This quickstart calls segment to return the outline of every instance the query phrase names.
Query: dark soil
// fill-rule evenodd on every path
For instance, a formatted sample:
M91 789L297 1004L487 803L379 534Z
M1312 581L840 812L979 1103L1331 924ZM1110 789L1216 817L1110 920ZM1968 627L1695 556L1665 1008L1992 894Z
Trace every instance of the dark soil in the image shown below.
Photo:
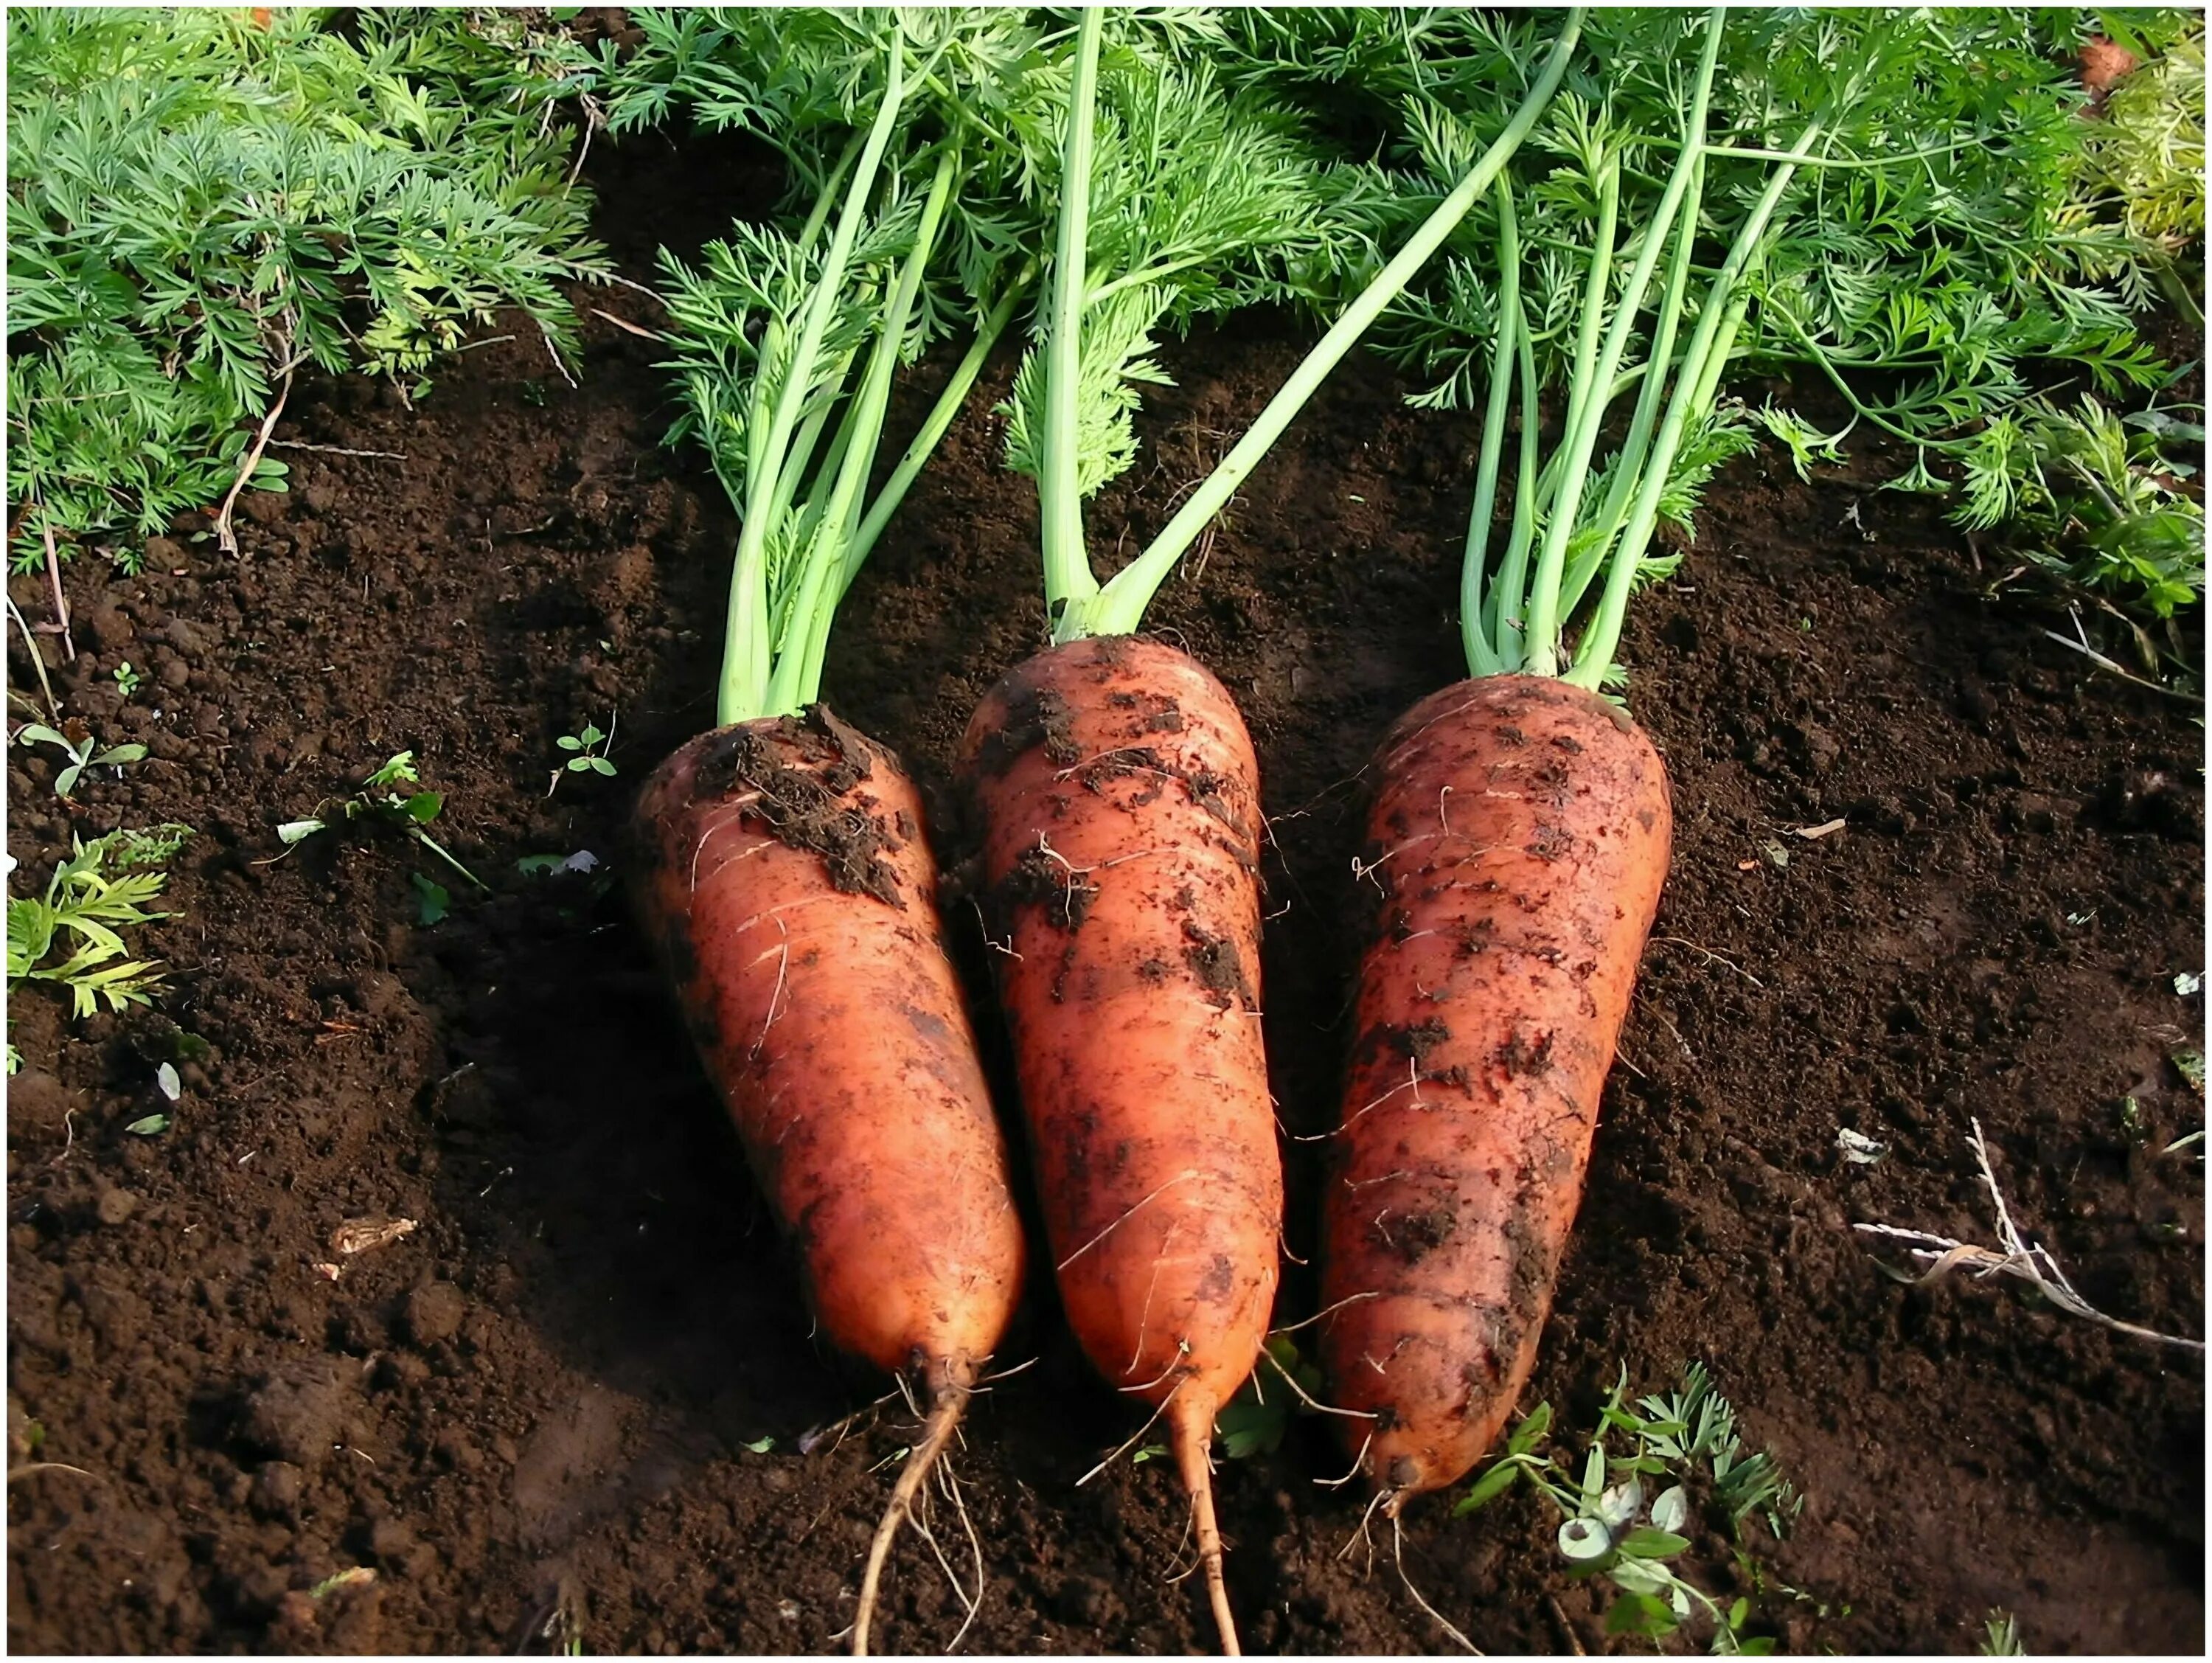
M9 1641L17 1651L542 1651L557 1611L591 1651L821 1651L848 1624L862 1550L914 1422L895 1398L823 1438L885 1389L825 1354L611 870L524 875L518 857L614 853L627 801L663 754L709 722L732 516L695 460L656 448L669 411L653 345L594 318L574 391L532 337L469 353L415 411L367 383L322 384L295 398L281 440L404 454L404 462L293 448L294 493L251 503L237 560L180 534L133 581L72 567L78 661L60 676L68 709L154 758L56 801L50 752L10 752L9 849L40 882L74 831L179 819L198 827L144 945L175 967L163 1014L207 1041L167 1132L134 1137L174 1032L149 1015L76 1021L44 990L10 1001L26 1069L9 1093L9 1433L10 1472ZM1875 490L1881 458L1801 484L1766 452L1717 484L1681 580L1642 597L1631 620L1632 705L1666 752L1680 819L1675 865L1607 1095L1587 1196L1531 1392L1583 1431L1618 1371L1651 1391L1701 1357L1808 1499L1761 1623L1791 1648L1960 1652L2002 1605L2034 1649L2197 1654L2203 1645L2203 1361L2058 1313L2013 1281L1900 1286L1856 1221L1996 1239L1969 1137L1978 1121L2014 1214L2101 1310L2166 1331L2203 1332L2202 1166L2163 1147L2203 1119L2171 1055L2202 1043L2203 1005L2173 979L2203 969L2203 736L2192 710L2095 673L1918 497ZM1333 1124L1357 931L1360 770L1395 715L1460 673L1452 610L1474 426L1407 410L1389 375L1349 362L1152 613L1236 692L1258 743L1272 826L1264 995L1274 1088L1290 1134ZM1094 1380L1040 1287L1006 1355L1040 1360L979 1402L957 1465L987 1569L966 1652L1188 1651L1212 1642L1170 1463L1092 1465L1136 1430L1131 1406ZM840 715L896 750L946 813L949 757L978 697L1042 638L1031 486L999 467L1000 362L848 600L824 684ZM1364 1502L1323 1419L1219 1475L1233 1599L1255 1649L1376 1654L1446 1648L1382 1555L1353 1546ZM1412 1509L1404 1564L1429 1600L1491 1651L1601 1650L1601 1598L1564 1576L1550 1517L1525 1493L1456 1522L1440 1499ZM1300 331L1244 323L1169 353L1177 385L1151 399L1146 462L1091 513L1097 547L1133 547L1289 369ZM315 837L287 855L274 832L406 747L446 803L434 831L490 887L479 896L399 836ZM641 146L596 163L614 247L641 277L653 240L697 241L733 204ZM909 1532L892 1568L883 1643L941 1651L963 1613L926 1543ZM554 773L556 737L617 716L614 777ZM1290 1251L1312 1242L1316 1146L1291 1142ZM418 1228L352 1258L331 1246L342 1224L404 1218ZM972 987L988 985L970 908L952 911ZM445 919L420 924L416 872L453 890ZM964 1536L940 1502L935 1535L973 1587ZM1713 1588L1735 1586L1711 1538L1686 1562ZM1843 1127L1888 1146L1872 1167L1839 1158ZM1311 1272L1291 1266L1284 1319L1311 1309ZM643 297L613 289L587 302L649 325ZM111 672L127 659L148 680L124 702ZM12 641L10 689L36 697ZM356 1565L374 1581L308 1592Z

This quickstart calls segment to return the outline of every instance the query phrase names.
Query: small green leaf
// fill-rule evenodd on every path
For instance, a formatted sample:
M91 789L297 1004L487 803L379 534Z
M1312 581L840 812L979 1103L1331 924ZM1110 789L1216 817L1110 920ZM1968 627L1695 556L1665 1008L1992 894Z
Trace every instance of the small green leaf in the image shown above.
M1612 1636L1631 1634L1655 1638L1672 1632L1680 1624L1666 1602L1651 1594L1638 1593L1625 1594L1607 1612L1604 1631Z
M1679 1533L1688 1520L1689 1508L1684 1487L1676 1483L1662 1492L1653 1502L1650 1514L1650 1524L1657 1530Z
M742 1447L754 1454L765 1454L771 1452L775 1446L775 1439L771 1435L743 1444Z
M372 789L387 784L415 783L418 777L413 764L412 750L399 752L390 758L364 781L364 789Z
M62 771L56 781L55 789L58 795L67 797L70 795L82 771L84 764L81 763L73 763Z
M179 1100L181 1093L181 1082L178 1071L173 1064L164 1062L157 1068L155 1079L158 1088L167 1100L173 1103Z
M566 857L555 854L541 854L520 857L514 863L516 871L526 875L538 875L558 871L563 867Z
M1777 1641L1773 1636L1760 1636L1741 1642L1737 1648L1739 1655L1753 1656L1762 1656L1772 1654L1776 1651Z
M410 880L418 897L418 923L424 927L435 925L447 916L450 902L449 891L418 873L410 874Z
M596 759L589 757L579 756L571 759L565 764L568 771L577 772L583 771L592 768Z
M1164 1458L1170 1453L1168 1447L1161 1444L1147 1444L1133 1453L1131 1459L1133 1465L1140 1464L1152 1459Z
M427 824L437 817L442 807L442 795L434 791L421 791L405 799L403 807L407 817L416 824Z
M1508 1459L1494 1464L1476 1483L1466 1496L1453 1507L1451 1517L1461 1517L1474 1512L1509 1489L1519 1476L1521 1469L1518 1462Z
M18 743L26 740L58 745L67 751L74 748L62 734L42 723L30 722L23 724L16 732L15 739Z
M1527 1415L1508 1439L1508 1453L1524 1453L1530 1450L1549 1428L1553 1416L1550 1404L1547 1401L1540 1403Z
M1630 1530L1616 1544L1618 1550L1626 1556L1642 1559L1668 1559L1683 1551L1691 1544L1686 1538L1662 1530L1647 1527Z
M1747 1621L1750 1611L1750 1603L1747 1597L1739 1596L1729 1608L1727 1620L1729 1627L1732 1629L1740 1630Z
M616 765L604 757L593 756L587 759L590 767L596 772L607 777L613 777L617 771Z
M143 759L149 752L146 746L137 743L129 743L110 748L93 759L95 765L110 765L121 766Z
M573 752L583 749L583 741L575 736L563 735L556 739L556 745L561 750Z
M282 824L276 830L281 843L288 846L295 845L314 833L326 829L325 822L319 819L309 819Z
M172 1117L166 1113L157 1112L127 1124L123 1130L129 1134L142 1136L151 1136L165 1131L172 1124Z
M582 744L586 748L595 746L607 736L595 726L587 724L580 737Z

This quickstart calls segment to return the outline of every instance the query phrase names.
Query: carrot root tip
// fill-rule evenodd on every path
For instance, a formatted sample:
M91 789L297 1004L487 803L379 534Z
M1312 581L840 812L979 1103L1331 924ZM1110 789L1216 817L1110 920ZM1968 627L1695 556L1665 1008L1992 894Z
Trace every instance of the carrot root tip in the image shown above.
M939 1388L924 1423L923 1435L902 1471L872 1540L862 1577L851 1641L851 1654L856 1657L869 1655L872 1623L884 1565L898 1532L929 1474L952 1439L970 1394L969 1387L955 1384Z

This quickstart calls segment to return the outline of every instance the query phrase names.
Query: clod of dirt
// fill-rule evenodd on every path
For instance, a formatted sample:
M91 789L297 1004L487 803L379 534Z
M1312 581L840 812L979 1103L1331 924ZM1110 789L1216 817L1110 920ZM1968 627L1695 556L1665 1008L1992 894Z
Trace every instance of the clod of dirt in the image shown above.
M762 820L785 845L821 855L834 887L842 892L866 893L903 910L897 879L882 851L897 846L892 829L847 801L854 788L871 777L875 756L880 752L896 768L897 760L817 703L798 717L740 725L715 743L700 760L694 785L695 801L723 797L742 784L756 797L745 813Z
M79 1101L57 1077L41 1070L26 1069L9 1082L6 1095L8 1125L11 1138L35 1133L41 1140L46 1136L62 1136L68 1112Z
M417 1346L428 1348L450 1339L459 1330L466 1310L466 1301L459 1289L449 1282L434 1282L415 1288L407 1297L403 1314L407 1334Z
M319 1467L336 1443L347 1404L343 1375L336 1363L319 1361L292 1367L268 1380L247 1399L239 1428L241 1439L252 1447L309 1471Z
M286 1460L265 1461L254 1474L248 1500L254 1511L264 1517L289 1517L297 1507L305 1490L305 1474L300 1466Z
M100 1224L112 1227L122 1225L131 1218L137 1207L137 1199L130 1191L110 1186L100 1189L94 1208Z

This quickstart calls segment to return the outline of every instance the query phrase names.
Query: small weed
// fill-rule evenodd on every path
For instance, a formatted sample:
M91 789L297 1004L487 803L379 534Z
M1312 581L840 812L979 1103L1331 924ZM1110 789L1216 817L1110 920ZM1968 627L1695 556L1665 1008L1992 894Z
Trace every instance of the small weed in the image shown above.
M314 816L279 825L276 836L288 849L318 833L349 824L365 821L393 826L429 850L478 890L488 886L423 829L442 811L442 794L417 789L403 794L398 788L420 786L411 751L402 751L372 772L353 796L318 805ZM428 894L418 888L418 896L428 911Z
M1743 1450L1732 1406L1715 1391L1702 1364L1692 1363L1680 1392L1627 1403L1625 1369L1601 1411L1600 1428L1581 1463L1580 1477L1538 1447L1553 1424L1549 1404L1539 1404L1510 1435L1504 1453L1454 1508L1455 1516L1476 1511L1525 1478L1564 1515L1557 1542L1574 1580L1603 1577L1621 1594L1607 1615L1607 1632L1656 1639L1669 1635L1699 1613L1713 1625L1712 1648L1728 1655L1771 1652L1774 1640L1745 1634L1757 1593L1770 1590L1806 1597L1767 1577L1739 1545L1735 1568L1753 1590L1726 1605L1682 1576L1670 1563L1692 1546L1688 1529L1697 1513L1692 1498L1723 1514L1740 1544L1746 1522L1757 1516L1777 1538L1785 1536L1802 1503L1769 1456ZM1615 1431L1628 1435L1629 1453L1609 1457L1605 1439Z
M2201 1050L2189 1049L2175 1051L2171 1057L2174 1066L2191 1088L2202 1095L2205 1092L2206 1073L2205 1057Z
M2025 1651L2018 1634L2017 1620L2013 1614L2000 1608L1990 1611L1984 1623L1984 1636L1977 1649L1979 1654L1990 1657L2025 1655Z
M167 823L146 831L118 830L87 844L74 838L72 856L56 868L42 897L9 898L7 911L7 983L11 990L21 981L53 982L69 988L76 1017L92 1015L102 1002L118 1013L130 1004L149 1005L162 980L159 964L130 958L120 929L168 916L143 910L159 894L167 874L161 869L192 833L191 827ZM9 1055L9 1073L20 1062L11 1046ZM49 962L63 936L61 959Z
M308 1590L309 1599L319 1601L341 1587L368 1585L376 1581L377 1572L371 1567L357 1566L337 1573L319 1582Z
M1263 1368L1256 1368L1236 1397L1217 1415L1215 1430L1229 1459L1240 1459L1279 1449L1296 1414L1307 1411L1304 1402L1322 1389L1319 1371L1301 1359L1295 1343L1284 1335L1269 1337L1261 1361L1277 1377L1272 1385L1262 1383Z
M417 873L409 874L417 898L417 923L425 927L435 925L446 917L450 905L450 892L443 886Z
M143 675L126 660L118 665L113 673L113 679L122 697L127 700L134 697L143 683Z
M49 744L61 748L70 760L57 777L53 785L58 797L69 798L86 769L110 765L118 770L142 759L149 753L143 744L131 743L103 748L82 722L71 718L60 731L42 723L26 723L16 731L14 743Z
M605 777L616 775L617 768L605 754L611 743L615 718L611 715L609 730L604 732L594 724L587 724L578 734L563 734L555 741L561 751L571 753L561 766L553 771L547 795L550 798L565 773L592 772Z

